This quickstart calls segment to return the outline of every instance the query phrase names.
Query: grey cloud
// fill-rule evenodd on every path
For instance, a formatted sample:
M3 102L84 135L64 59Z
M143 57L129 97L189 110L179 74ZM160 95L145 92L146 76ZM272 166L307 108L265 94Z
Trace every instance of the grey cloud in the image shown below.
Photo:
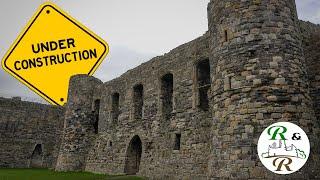
M297 5L297 9L298 13L300 19L307 21L314 22L312 23L320 24L320 1L318 0L298 0L296 1Z
M156 55L152 54L146 54L140 53L125 47L117 46L115 47L111 47L112 50L110 52L108 56L103 62L96 72L95 72L94 76L99 78L100 79L105 82L106 81L113 79L120 76L122 74L128 70L133 68L150 59L154 56Z

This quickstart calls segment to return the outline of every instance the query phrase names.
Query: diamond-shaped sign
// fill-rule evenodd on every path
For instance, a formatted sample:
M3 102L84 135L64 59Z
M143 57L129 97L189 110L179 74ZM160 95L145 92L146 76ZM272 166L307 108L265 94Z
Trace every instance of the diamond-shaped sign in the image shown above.
M52 3L44 3L38 10L6 54L2 61L2 67L9 73L52 104L63 105L67 100L68 87L70 76L77 74L85 74L92 75L101 63L107 54L109 50L107 43Z

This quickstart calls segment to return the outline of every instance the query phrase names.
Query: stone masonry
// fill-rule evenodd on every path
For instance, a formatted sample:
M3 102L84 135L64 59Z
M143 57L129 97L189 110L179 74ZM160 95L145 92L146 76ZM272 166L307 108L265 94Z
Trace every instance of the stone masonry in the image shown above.
M298 20L295 0L211 0L208 6L208 31L202 36L178 47L163 56L158 56L115 79L104 83L97 79L86 75L77 75L71 78L67 104L61 109L52 107L56 116L46 113L42 115L44 109L37 105L39 119L46 119L45 122L32 123L27 127L31 131L40 126L48 127L50 120L53 129L47 129L46 133L48 137L55 134L54 143L50 141L53 150L47 167L52 167L59 171L85 171L114 174L135 174L155 179L320 179L319 161L320 77L320 26ZM258 139L263 129L271 124L280 121L289 121L297 124L305 130L311 142L311 153L307 164L300 170L292 175L280 176L271 173L260 163L256 148ZM0 141L8 147L0 151L0 166L11 167L27 166L28 163L35 166L39 164L39 157L49 157L41 154L49 145L43 145L42 149L36 146L36 137L26 138L24 128L16 131L14 141L19 141L10 146L10 141ZM32 148L26 148L24 159L16 160L12 152L20 147L25 147L28 140L34 142ZM10 117L16 123L29 121L33 116L13 117L6 113L0 113L1 124ZM26 107L15 106L7 98L0 110L10 109L10 113L17 114ZM64 127L61 128L60 117L64 118ZM8 133L10 128L2 128L1 132Z
M56 164L61 136L63 132L63 108L23 101L19 98L8 99L4 98L0 98L0 167L16 168L39 167L54 168Z

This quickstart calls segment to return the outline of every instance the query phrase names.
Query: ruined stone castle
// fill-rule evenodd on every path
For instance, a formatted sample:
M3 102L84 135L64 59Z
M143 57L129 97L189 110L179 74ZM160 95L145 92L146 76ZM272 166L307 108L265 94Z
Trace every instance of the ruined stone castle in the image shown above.
M0 98L0 167L48 167L60 171L85 171L115 174L135 174L155 179L255 179L259 178L276 179L320 179L319 163L320 145L319 130L320 106L320 26L298 20L295 0L211 0L208 6L208 32L196 39L180 46L162 56L156 57L113 80L104 83L97 79L86 75L78 75L71 78L68 95L68 102L63 108L21 101L17 98L11 99ZM301 126L309 137L311 144L311 153L307 163L302 169L291 175L276 175L269 171L260 163L256 149L257 142L262 130L274 122L289 121Z

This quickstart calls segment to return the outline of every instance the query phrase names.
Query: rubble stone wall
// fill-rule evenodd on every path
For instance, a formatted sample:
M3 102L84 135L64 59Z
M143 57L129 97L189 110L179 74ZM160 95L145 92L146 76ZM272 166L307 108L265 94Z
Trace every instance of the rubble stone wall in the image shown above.
M58 155L61 136L63 129L63 116L64 112L63 108L59 108L54 106L22 101L18 98L9 99L7 98L0 98L0 167L21 168L26 168L30 166L33 157L32 155L37 145L40 144L41 148L40 161L42 167L50 168L55 167L56 160Z
M64 110L59 108L14 100L0 99L0 143L4 148L0 150L0 167L28 167L30 163L37 165L39 161L38 155L33 152L37 144L43 144L45 165L50 168L57 161L55 169L61 171L87 171L114 174L135 174L157 179L306 179L319 179L320 132L319 128L320 112L320 43L320 26L298 20L295 0L211 0L208 7L209 31L199 38L182 45L163 55L156 57L125 73L120 77L104 83L93 77L85 75L77 75L70 78L68 101ZM258 139L263 129L271 124L280 121L289 121L300 125L308 135L311 143L311 155L306 165L299 172L286 176L278 176L270 172L260 163L256 148ZM60 147L58 156L56 147Z
M302 45L303 45L305 60L306 58L306 63L308 76L310 83L310 94L312 98L316 115L319 123L320 117L320 47L320 25L316 25L309 22L300 21L301 37L303 41Z
M196 76L195 66L199 61L208 59L208 33L195 40L181 46L162 56L154 58L151 61L129 71L120 77L104 84L93 99L101 99L99 126L99 134L89 155L86 166L86 171L103 172L124 174L128 149L131 140L134 136L138 135L142 143L142 152L141 161L138 174L161 179L168 177L186 177L205 178L207 170L207 157L210 151L210 130L212 119L212 114L210 110L205 111L199 108L196 101L197 89L194 84ZM161 79L165 74L173 74L173 107L168 119L162 107L167 102L162 100L166 98L161 93ZM134 115L133 100L133 87L140 83L143 87L143 110L141 119L137 119ZM113 119L112 94L119 93L120 97L119 106L119 118ZM181 134L180 150L174 150L176 134Z
M90 77L86 75L78 75L70 78L68 97L68 101L66 106L66 110L64 118L64 132L61 143L60 150L57 162L56 170L61 171L79 171L84 170L89 149L92 149L92 144L96 138L95 129L95 120L94 116L95 114L94 110L92 106L93 102L93 95L95 90L102 82L93 77Z
M312 156L302 170L294 174L294 178L314 178L319 175L316 164L319 164L319 148L318 144L319 126L312 107L313 103L310 94L308 77L298 17L294 0L266 0L244 1L223 0L221 1L211 0L208 9L209 14L210 48L210 58L216 65L213 73L212 98L214 116L217 120L212 127L214 147L210 159L210 178L235 178L246 179L259 177L264 178L279 178L262 166L257 155L256 145L260 134L270 124L281 121L290 121L300 125L308 135L312 145Z
M238 178L244 179L267 178L281 178L266 170L260 162L256 153L257 140L263 129L272 123L283 121L289 121L300 124L311 140L312 153L307 165L300 171L294 174L294 178L318 178L319 174L316 165L319 161L319 116L318 77L319 69L317 65L318 58L319 26L298 20L296 8L294 0L281 0L236 1L226 0L218 1L212 0L208 7L209 31L200 38L180 46L162 56L156 57L111 81L97 85L91 96L91 108L99 100L98 132L93 143L90 142L90 149L84 166L87 171L117 174L136 172L141 175L158 179L170 178L177 179ZM172 77L174 85L165 85L171 88L163 93L163 77ZM199 64L209 66L209 79L200 73ZM205 97L209 98L207 107L203 105ZM141 155L139 147L143 147ZM133 161L131 156L139 160ZM173 97L168 100L167 96Z

